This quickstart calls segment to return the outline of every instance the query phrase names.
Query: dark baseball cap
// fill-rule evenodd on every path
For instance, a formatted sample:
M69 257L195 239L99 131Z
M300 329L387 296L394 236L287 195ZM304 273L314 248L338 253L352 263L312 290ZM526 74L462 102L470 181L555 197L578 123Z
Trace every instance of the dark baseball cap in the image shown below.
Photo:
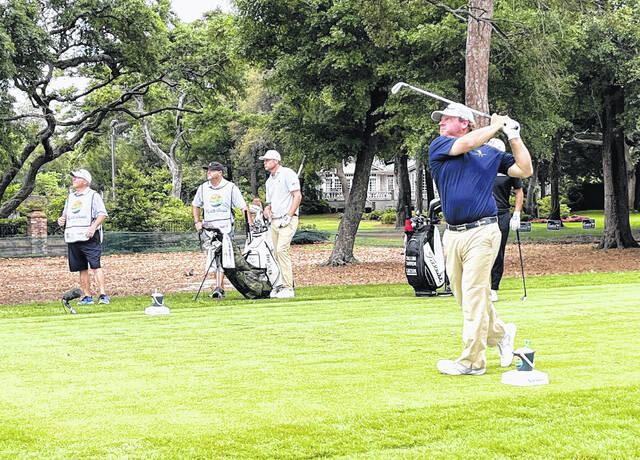
M224 172L224 166L222 163L215 161L211 162L206 166L203 166L203 169L208 170L215 170Z

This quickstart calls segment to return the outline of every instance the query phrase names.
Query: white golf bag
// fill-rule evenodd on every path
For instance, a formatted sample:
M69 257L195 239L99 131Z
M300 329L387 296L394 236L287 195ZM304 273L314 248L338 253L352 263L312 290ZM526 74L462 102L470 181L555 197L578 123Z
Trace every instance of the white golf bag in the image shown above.
M247 237L244 248L241 252L234 241L233 246L235 262L235 268L225 269L225 274L234 287L246 298L268 298L272 290L282 286L281 269L275 258L274 248L269 223L265 221L260 208L252 206L252 212L257 212L252 231L247 227Z

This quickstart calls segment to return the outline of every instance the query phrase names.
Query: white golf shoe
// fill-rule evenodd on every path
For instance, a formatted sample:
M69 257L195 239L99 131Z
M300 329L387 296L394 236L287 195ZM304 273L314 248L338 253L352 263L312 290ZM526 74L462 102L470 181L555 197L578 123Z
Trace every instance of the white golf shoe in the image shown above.
M517 327L514 323L508 323L504 325L505 333L503 337L497 345L499 353L500 359L500 363L501 367L509 367L512 363L513 359L513 355L514 345Z
M441 360L437 362L437 367L440 372L447 375L481 375L486 372L486 368L472 369L474 368L468 368L456 361L450 360Z
M276 293L274 297L279 299L294 298L295 296L294 290L290 288L282 288Z
M491 295L490 293L491 301L491 302L495 302L499 300L498 295L496 290L491 290Z

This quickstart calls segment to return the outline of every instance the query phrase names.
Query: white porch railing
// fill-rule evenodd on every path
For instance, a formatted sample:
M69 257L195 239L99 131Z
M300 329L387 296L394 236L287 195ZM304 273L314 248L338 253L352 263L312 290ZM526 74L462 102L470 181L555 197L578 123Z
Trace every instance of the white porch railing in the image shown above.
M381 192L369 192L367 196L367 201L386 201L395 199L393 192ZM321 191L322 197L324 200L331 201L344 201L344 194L340 191Z

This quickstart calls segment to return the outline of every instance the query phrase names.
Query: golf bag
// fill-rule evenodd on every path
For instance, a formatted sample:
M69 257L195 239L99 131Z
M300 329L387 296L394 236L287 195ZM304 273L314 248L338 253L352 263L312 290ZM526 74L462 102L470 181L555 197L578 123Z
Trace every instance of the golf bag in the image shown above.
M231 284L246 298L252 299L269 297L272 290L282 285L281 270L275 258L269 224L258 214L252 231L248 231L244 250L241 251L236 242L231 239L235 268L224 268L225 275ZM205 229L205 249L214 251L216 253L223 250L221 242L223 237L220 231L216 230ZM206 239L210 239L211 243L207 244Z
M440 222L439 215L441 209L440 199L435 199L430 202L428 211L426 216L418 212L407 223L405 229L406 238L405 251L405 272L408 282L414 289L416 296L451 295L446 275L444 257L439 229L436 225ZM445 289L441 294L436 291L445 284Z

